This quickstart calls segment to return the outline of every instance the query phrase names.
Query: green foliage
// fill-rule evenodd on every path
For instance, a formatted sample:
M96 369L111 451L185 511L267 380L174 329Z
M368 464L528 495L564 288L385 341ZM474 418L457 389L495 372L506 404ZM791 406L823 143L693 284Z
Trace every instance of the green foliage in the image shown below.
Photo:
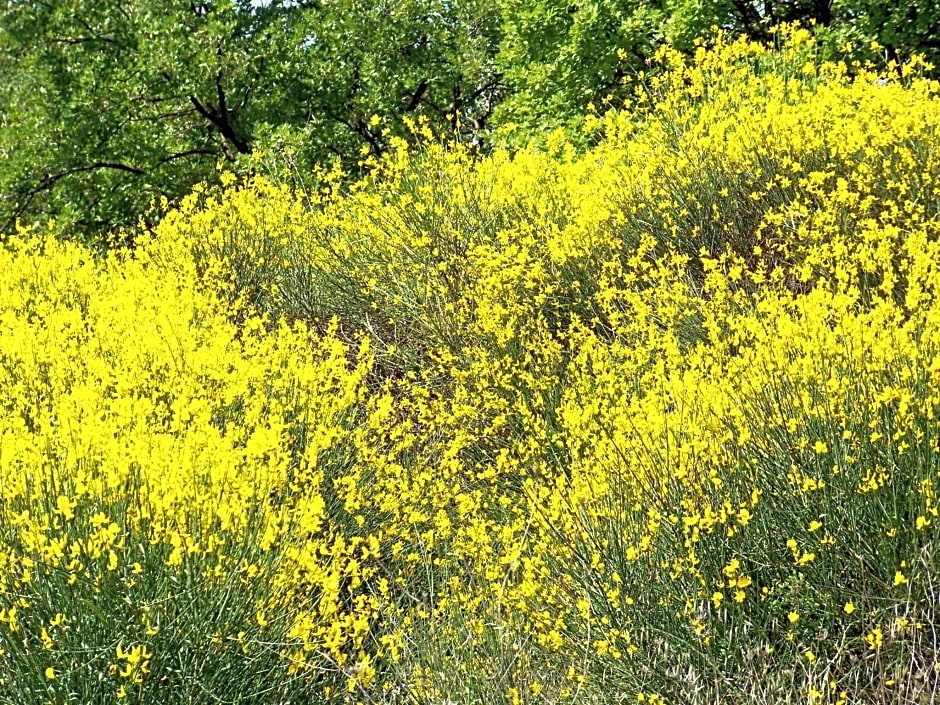
M424 118L439 131L461 129L466 136L478 133L488 119L499 83L492 64L495 24L485 2L394 2L379 4L351 0L335 3L250 2L88 3L60 0L50 4L13 3L0 19L0 229L8 233L19 219L30 224L53 217L75 232L101 235L120 225L133 224L155 196L180 197L196 182L212 178L218 160L235 163L259 149L292 147L292 161L303 170L339 159L347 169L356 169L365 154L381 155L391 135L408 135L402 117Z
M648 80L657 48L666 43L688 53L716 28L764 42L774 40L773 27L785 21L814 27L828 58L844 59L857 70L867 61L904 60L917 51L936 63L940 58L940 10L913 0L892 4L860 0L733 1L729 0L485 0L291 1L213 0L157 3L108 0L91 5L75 0L29 3L16 0L0 16L0 232L10 233L18 222L34 224L57 218L60 232L101 240L122 226L134 226L156 198L178 199L196 183L215 179L219 161L239 170L286 171L303 179L315 165L338 163L349 174L381 160L393 137L411 138L410 122L481 147L510 134L509 143L518 146L563 126L574 140L588 105L601 112L631 96L635 82Z
M31 608L18 610L23 639L4 639L6 666L0 682L0 702L64 702L53 698L65 691L71 694L71 702L94 703L129 698L130 702L150 702L144 682L152 672L160 674L156 688L169 702L202 703L222 702L249 704L305 697L311 686L299 676L287 676L277 649L288 641L289 615L274 616L261 629L256 614L256 605L272 598L272 587L246 569L206 581L206 569L219 568L227 559L247 566L256 556L243 547L244 536L225 536L231 553L210 558L187 555L180 567L168 565L169 549L153 550L146 533L134 534L133 528L111 524L111 529L127 540L128 551L106 568L107 556L87 571L95 577L77 580L74 572L43 565L24 600ZM101 515L77 515L80 522L93 524L109 513L123 517L126 507L100 506ZM64 668L60 659L50 678L44 671L51 659L38 656L48 654L53 642L59 653L69 654ZM9 550L22 552L25 548L6 534L3 538Z
M603 100L610 91L619 85L626 69L634 67L652 54L658 40L657 29L664 17L662 2L625 2L610 0L582 3L570 3L557 0L500 0L504 29L504 37L497 60L514 92L501 108L502 120L517 122L529 132L564 125L580 114L589 102Z
M857 69L865 62L903 61L918 53L935 64L940 58L940 11L915 0L900 5L862 0L825 1L813 0L780 1L684 0L595 0L591 2L498 0L502 16L502 41L496 59L510 89L498 112L498 123L519 127L516 140L520 142L560 126L579 128L580 117L591 103L598 111L621 102L632 94L632 83L648 76L655 49L666 43L689 54L699 39L712 37L716 30L762 42L776 42L776 27L789 22L813 29L826 57L842 59Z
M940 66L940 5L910 0L887 3L870 0L852 0L838 5L840 12L839 18L847 29L854 27L851 18L856 17L858 28L864 37L878 41L892 58L908 58L912 52L923 54L928 61Z

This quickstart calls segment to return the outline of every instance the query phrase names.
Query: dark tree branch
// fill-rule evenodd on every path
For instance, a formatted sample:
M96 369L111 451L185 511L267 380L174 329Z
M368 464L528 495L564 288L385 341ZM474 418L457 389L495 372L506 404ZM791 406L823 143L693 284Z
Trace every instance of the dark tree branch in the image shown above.
M383 148L374 134L369 130L367 125L362 119L358 119L355 124L339 115L328 111L327 115L332 119L346 127L351 131L358 135L369 144L370 149L375 156L379 157L383 152Z
M732 3L737 10L739 14L745 34L752 39L762 36L762 33L757 31L760 24L760 16L753 7L747 0L733 0Z
M228 124L230 122L229 113L226 103L226 98L225 93L222 87L222 80L221 69L216 74L215 81L217 96L217 100L219 107L219 118Z
M222 137L222 143L226 156L230 160L234 159L228 148L229 141L242 154L250 154L250 147L248 141L237 134L227 103L226 93L223 87L223 78L221 68L215 74L215 83L218 106L218 111L204 106L195 95L190 95L190 100L198 112L211 122L219 131ZM221 61L222 55L222 46L220 42L217 46L216 54Z
M404 112L412 112L418 107L428 87L428 81L423 79L419 84L412 96Z
M86 165L71 168L47 177L31 188L26 188L22 191L18 204L0 229L0 232L6 232L20 217L38 195L54 187L56 183L63 179L76 174L101 169L108 169L121 171L137 175L144 175L147 171L121 163L100 161L96 161Z
M472 93L469 99L471 101L478 99L485 94L498 88L502 85L502 75L498 75L489 81Z
M198 112L215 126L219 131L223 138L223 143L226 144L225 140L230 141L240 153L245 154L249 153L250 149L248 143L244 140L238 137L227 118L227 111L224 117L203 106L196 96L191 95L190 100ZM224 95L220 87L219 89L220 94Z
M89 164L78 167L74 167L47 178L43 183L49 182L53 183L64 177L78 173L101 169L108 169L122 171L138 175L142 175L147 172L142 169L121 163L100 161L96 161Z
M189 96L190 101L199 113L201 115L214 125L219 118L204 108L197 97L193 95Z
M250 80L247 84L243 92L241 100L239 104L239 109L244 109L248 103L250 99L254 86L255 82Z
M381 156L383 150L377 139L368 128L365 122L361 118L357 122L357 133L369 144L373 154L377 157Z
M347 92L346 102L348 110L352 111L352 103L361 86L361 73L360 66L358 63L353 71L352 81Z
M486 125L495 108L494 102L491 97L486 102L486 107L474 116L471 120L477 132L482 132ZM470 102L475 103L486 94L491 94L503 85L501 75L496 75L489 81L479 88L471 95Z
M459 123L459 113L464 104L462 93L461 84L462 76L458 75L452 87L452 104L449 112L452 129L457 130Z
M822 26L829 27L832 22L832 0L814 0L814 5L813 9L815 18Z

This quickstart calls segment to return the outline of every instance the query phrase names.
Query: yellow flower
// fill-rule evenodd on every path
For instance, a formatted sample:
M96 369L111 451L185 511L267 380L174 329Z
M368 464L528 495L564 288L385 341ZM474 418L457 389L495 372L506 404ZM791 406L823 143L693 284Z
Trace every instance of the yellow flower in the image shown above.
M56 501L57 511L67 522L74 518L74 510L77 506L77 502L63 495L59 495Z
M56 677L56 673L52 667L47 667L44 672L46 679L50 680L54 680Z
M794 624L799 620L800 616L798 612L794 611L790 611L787 616L789 623Z
M855 610L855 604L851 601L847 601L844 606L843 610L846 614L851 615Z
M813 561L815 558L815 554L811 552L804 552L795 562L797 566L802 566Z

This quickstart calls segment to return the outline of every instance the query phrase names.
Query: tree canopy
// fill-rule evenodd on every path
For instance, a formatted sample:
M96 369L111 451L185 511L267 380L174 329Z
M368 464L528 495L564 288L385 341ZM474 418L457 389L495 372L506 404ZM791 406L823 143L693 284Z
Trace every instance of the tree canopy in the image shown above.
M9 0L0 16L0 232L9 232L17 222L34 223L55 217L66 231L95 236L136 221L154 197L179 198L196 182L213 178L219 161L236 167L254 152L287 150L299 171L338 160L346 170L356 169L365 156L380 156L393 136L408 136L408 121L426 121L431 130L482 143L500 126L519 125L522 138L575 122L591 101L601 107L607 97L618 93L624 78L645 69L656 47L665 42L686 50L715 27L765 40L777 22L796 21L821 27L829 40L851 45L849 56L865 58L881 51L889 59L920 51L936 63L940 58L940 6L915 0L889 4L868 0L348 0L163 0L157 1Z
M454 123L454 114L465 113L474 130L484 127L500 85L494 66L496 19L480 1L422 0L307 2L228 0L181 2L51 0L52 2L10 2L0 22L0 231L9 230L16 220L34 221L53 216L88 232L134 221L155 195L179 196L198 180L210 178L219 160L233 162L268 144L293 145L302 166L339 159L349 167L364 153L381 154L391 134L404 133L403 118L425 118L440 130Z

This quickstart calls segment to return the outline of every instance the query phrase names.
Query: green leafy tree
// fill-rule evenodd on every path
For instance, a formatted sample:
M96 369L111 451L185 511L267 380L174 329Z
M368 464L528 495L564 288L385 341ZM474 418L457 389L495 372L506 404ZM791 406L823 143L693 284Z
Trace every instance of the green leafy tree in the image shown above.
M555 127L575 126L590 103L602 111L606 102L615 102L627 92L624 79L648 72L654 50L663 42L690 52L698 38L710 36L715 28L761 41L773 41L775 27L783 23L796 23L815 28L828 58L842 57L851 60L903 59L922 52L933 64L940 64L940 4L915 0L887 3L870 0L587 0L498 0L503 25L497 63L511 89L497 112L500 123L518 123L523 140Z
M409 137L409 121L425 121L433 131L480 143L491 138L495 127L515 125L522 140L557 127L575 127L591 102L600 111L624 95L629 80L648 70L655 48L665 41L687 51L714 27L768 41L779 22L799 22L819 28L821 44L851 59L905 58L918 51L940 65L940 5L917 0L883 3L872 0L396 0L102 0L93 4L76 0L9 0L0 16L0 233L55 217L61 230L92 238L136 221L155 197L178 198L197 182L214 178L219 161L239 169L257 152L285 156L295 176L337 159L348 172L384 152L393 136ZM280 168L282 163L271 157L263 168Z
M263 147L292 146L298 170L337 159L354 169L364 153L381 154L393 134L408 135L404 118L424 118L438 131L461 128L464 138L483 131L502 84L492 59L498 39L498 18L485 1L411 0L314 2L214 0L200 2L124 0L23 2L12 0L0 17L0 232L9 231L16 222L33 223L54 217L77 234L96 235L136 220L155 196L178 197L198 181L212 178L219 160L236 163Z
M921 54L937 68L940 64L940 3L924 0L903 0L888 3L871 0L847 0L838 6L846 20L856 18L862 36L875 40L884 46L889 58L904 59L914 53Z
M849 58L874 59L879 56L871 50L871 41L883 47L882 58L905 59L916 53L923 55L935 65L940 57L940 5L922 0L903 0L899 2L885 2L873 0L675 0L668 8L666 36L674 44L683 48L690 47L695 38L707 35L711 27L715 26L759 40L771 40L773 28L779 24L795 22L820 29L820 38L833 44L852 45Z
M593 0L586 2L551 0L499 0L503 23L503 39L496 62L513 90L500 108L500 121L519 123L524 135L543 129L568 125L580 115L589 103L603 103L606 97L620 86L623 77L645 61L663 38L661 29L666 17L662 0Z

